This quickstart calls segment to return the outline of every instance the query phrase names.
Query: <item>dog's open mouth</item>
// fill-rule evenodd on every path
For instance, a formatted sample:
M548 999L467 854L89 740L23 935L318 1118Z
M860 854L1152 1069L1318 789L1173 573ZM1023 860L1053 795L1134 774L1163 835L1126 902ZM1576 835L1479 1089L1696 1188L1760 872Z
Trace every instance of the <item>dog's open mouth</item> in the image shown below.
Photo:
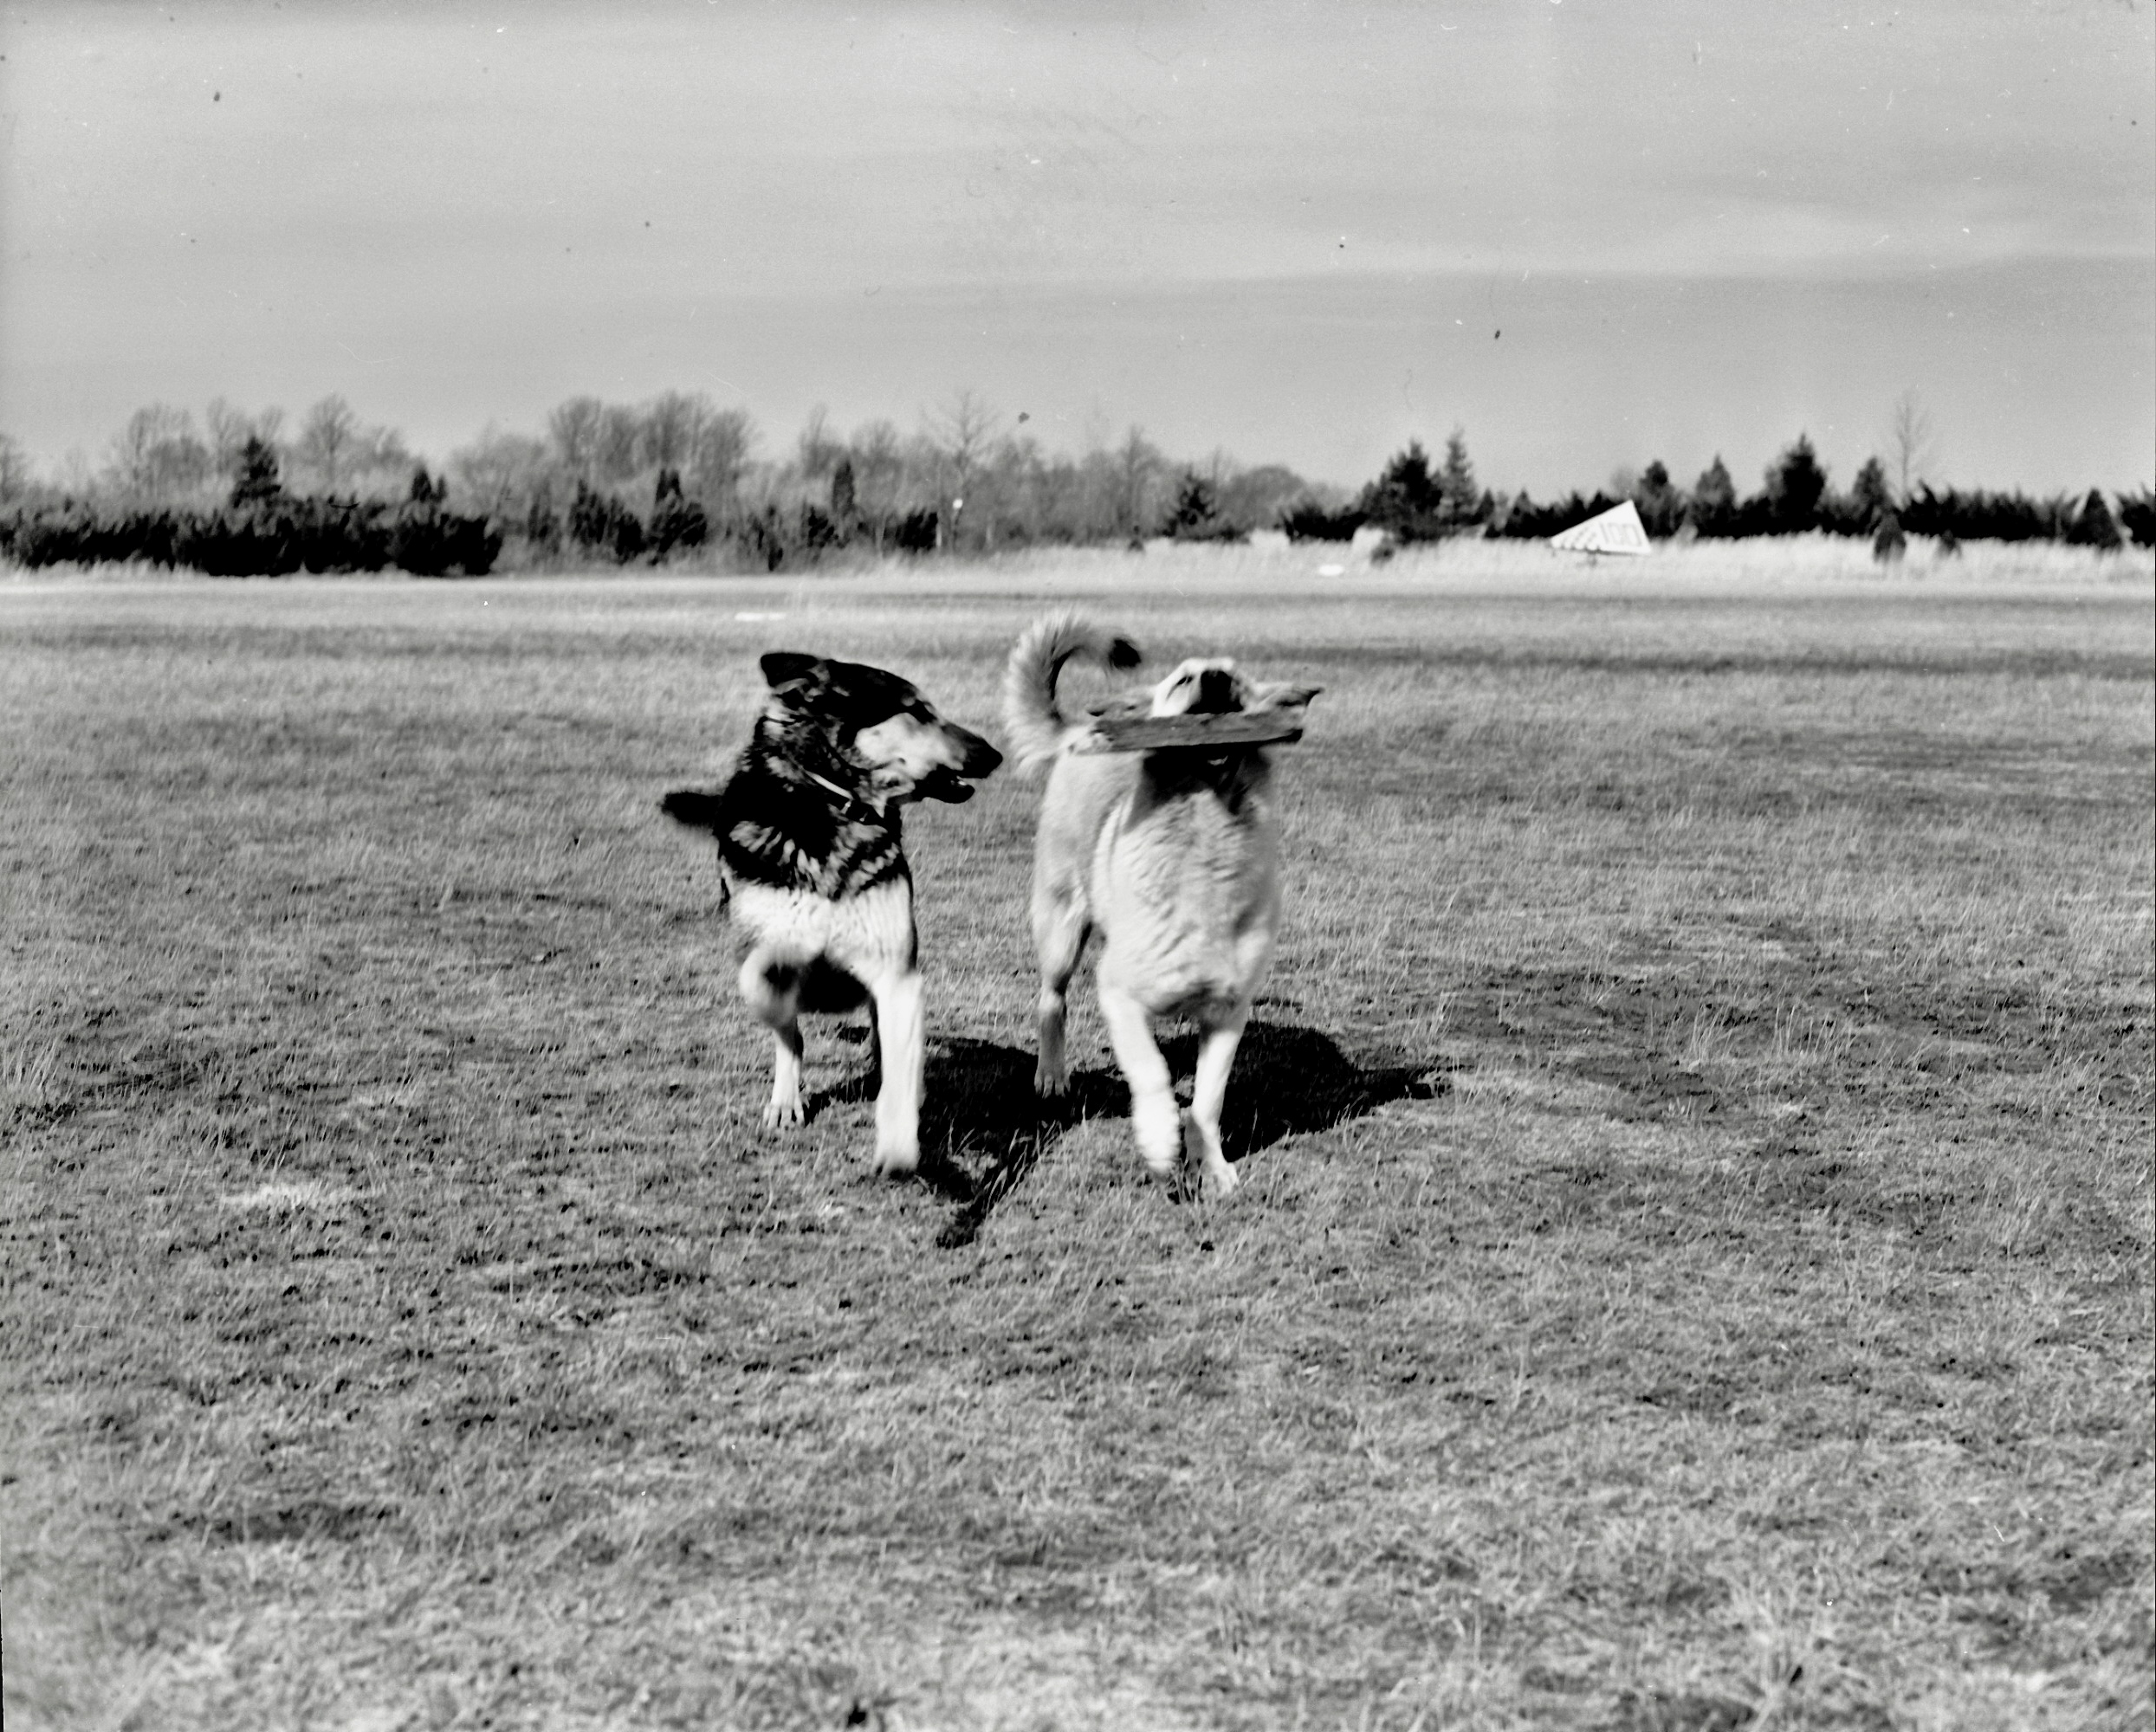
M963 804L974 797L975 787L954 770L940 767L930 772L915 785L914 792L917 798L952 804Z

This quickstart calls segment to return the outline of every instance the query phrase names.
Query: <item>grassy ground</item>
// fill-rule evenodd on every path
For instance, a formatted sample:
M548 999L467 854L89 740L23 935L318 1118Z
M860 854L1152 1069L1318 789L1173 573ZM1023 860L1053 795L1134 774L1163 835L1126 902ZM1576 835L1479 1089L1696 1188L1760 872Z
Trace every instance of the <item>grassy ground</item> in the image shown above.
M2054 1727L2146 1724L2151 1709L2152 591L2146 564L1720 572L1699 550L1646 572L1423 561L1318 578L1286 558L1087 559L835 582L0 583L5 1295L0 1306L6 1705L10 1727L1434 1728ZM1046 595L1077 591L1165 657L1213 648L1329 688L1282 766L1291 900L1285 947L1230 1093L1236 1198L1184 1205L1142 1178L1088 992L1077 1001L1078 1103L1046 1121L1031 1102L1024 886L1033 790L1010 779L915 821L932 1029L929 1180L871 1181L860 1044L811 1031L812 1122L762 1134L767 1045L735 1003L709 853L656 816L659 792L720 772L746 727L761 650L812 647L899 668L963 721L991 725L1000 656Z

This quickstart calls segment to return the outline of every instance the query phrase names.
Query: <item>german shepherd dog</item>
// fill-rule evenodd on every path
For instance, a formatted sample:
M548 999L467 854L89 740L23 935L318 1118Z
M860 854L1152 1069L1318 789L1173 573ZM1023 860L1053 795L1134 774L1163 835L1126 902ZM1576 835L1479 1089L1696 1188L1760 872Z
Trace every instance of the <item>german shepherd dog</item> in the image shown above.
M1258 746L1092 753L1073 752L1090 724L1065 717L1057 704L1057 684L1063 664L1080 655L1118 669L1140 662L1136 644L1065 612L1038 622L1018 640L1007 663L1003 713L1014 758L1022 770L1051 764L1037 834L1031 918L1041 975L1036 1090L1045 1097L1064 1094L1069 1082L1065 1043L1067 989L1094 927L1104 934L1097 979L1098 1000L1117 1063L1131 1089L1134 1133L1143 1160L1154 1173L1182 1182L1185 1140L1169 1069L1153 1037L1152 1018L1176 1013L1193 1018L1203 1033L1189 1114L1198 1178L1211 1195L1227 1195L1237 1181L1220 1149L1220 1119L1227 1076L1254 997L1272 960L1281 901L1268 753ZM1153 689L1150 714L1165 717L1238 712L1306 688L1253 686L1227 659L1184 661Z
M738 984L749 1009L774 1032L772 1096L762 1115L767 1128L803 1121L801 1011L833 1014L870 1004L878 1070L876 1167L884 1175L908 1175L918 1167L924 1031L912 883L901 837L903 805L923 798L962 804L1002 759L984 739L941 717L906 680L879 669L791 651L761 658L770 694L732 777L722 791L676 790L660 803L670 818L716 836L722 882L745 949Z

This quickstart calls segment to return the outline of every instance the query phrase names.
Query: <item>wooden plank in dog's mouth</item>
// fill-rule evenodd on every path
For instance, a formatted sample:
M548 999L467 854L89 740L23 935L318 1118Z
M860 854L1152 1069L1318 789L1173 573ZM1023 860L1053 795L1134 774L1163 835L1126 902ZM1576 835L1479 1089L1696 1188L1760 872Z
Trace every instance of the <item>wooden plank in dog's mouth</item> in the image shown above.
M1295 688L1256 708L1162 717L1134 710L1136 701L1104 706L1094 713L1088 732L1072 747L1079 753L1128 753L1171 749L1209 750L1233 746L1295 743L1304 734L1308 703L1318 688Z

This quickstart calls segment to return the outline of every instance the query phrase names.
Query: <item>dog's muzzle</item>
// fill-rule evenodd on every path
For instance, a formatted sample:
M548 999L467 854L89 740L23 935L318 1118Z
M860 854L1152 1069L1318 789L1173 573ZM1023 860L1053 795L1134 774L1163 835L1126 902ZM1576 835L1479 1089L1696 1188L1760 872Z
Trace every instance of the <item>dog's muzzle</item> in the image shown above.
M1195 714L1226 714L1239 711L1243 708L1240 682L1233 672L1218 669L1207 669L1199 675L1198 688L1186 713Z
M986 779L1002 765L1002 754L984 739L966 730L946 725L947 736L961 754L955 766L938 766L916 785L917 797L960 805L974 797L973 782Z

